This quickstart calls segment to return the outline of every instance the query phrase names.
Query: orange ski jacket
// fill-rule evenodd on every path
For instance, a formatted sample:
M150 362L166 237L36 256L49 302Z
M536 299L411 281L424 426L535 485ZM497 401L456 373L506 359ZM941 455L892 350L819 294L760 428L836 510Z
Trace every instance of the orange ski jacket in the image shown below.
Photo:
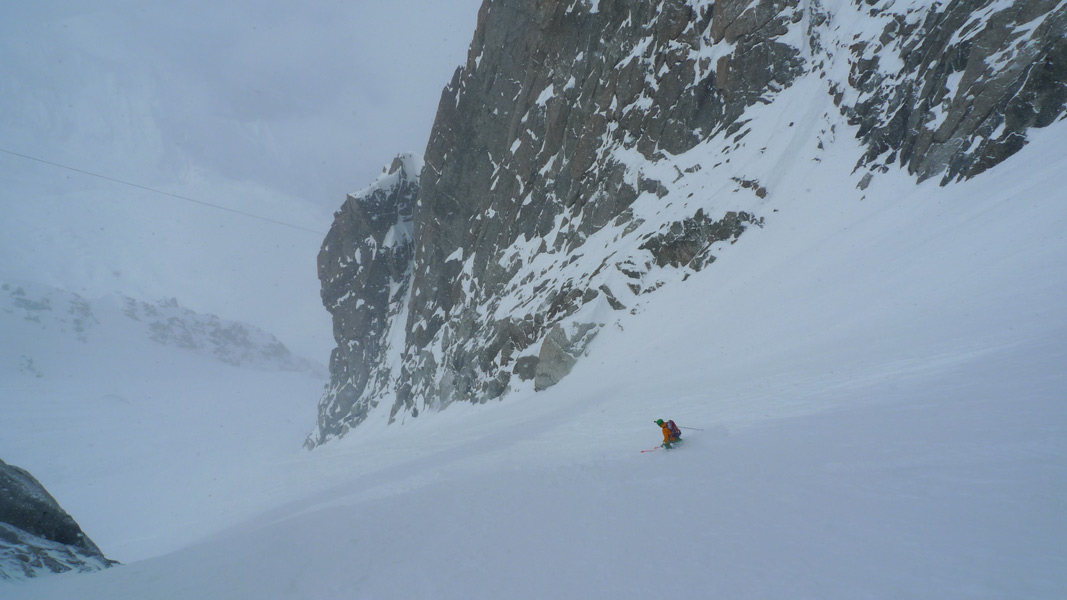
M664 443L670 443L676 441L678 439L673 433L665 421L661 427L663 434L664 439Z

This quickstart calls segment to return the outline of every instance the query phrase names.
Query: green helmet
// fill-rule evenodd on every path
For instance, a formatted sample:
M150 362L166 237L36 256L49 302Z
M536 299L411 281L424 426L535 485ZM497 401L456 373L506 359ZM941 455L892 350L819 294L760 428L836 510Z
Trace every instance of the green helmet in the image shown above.
M664 422L662 419L659 419L654 422L658 425L661 426L665 423Z

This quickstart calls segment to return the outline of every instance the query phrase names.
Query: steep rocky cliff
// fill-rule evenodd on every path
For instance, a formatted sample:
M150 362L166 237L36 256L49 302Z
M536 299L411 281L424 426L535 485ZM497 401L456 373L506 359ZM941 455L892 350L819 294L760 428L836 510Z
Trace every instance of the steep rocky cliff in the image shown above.
M486 0L467 61L444 90L421 171L396 166L374 186L346 200L324 245L319 264L325 305L333 314L338 345L331 362L332 382L320 406L319 429L308 439L309 447L342 433L385 404L389 421L457 401L483 402L524 386L542 389L564 378L598 330L647 301L660 286L700 271L735 240L790 200L789 186L775 172L776 161L804 150L817 165L820 151L846 134L859 139L852 175L859 195L879 173L902 167L919 180L940 176L942 184L986 170L1023 146L1028 128L1045 126L1062 117L1067 96L1067 2L958 0L945 3L912 1L666 0L642 4L617 0ZM790 119L800 98L804 120Z
M334 316L334 335L339 345L332 353L330 364L331 379L320 407L318 425L322 437L343 433L351 423L359 423L389 390L393 383L390 370L382 359L402 349L403 332L397 330L405 321L400 315L405 309L413 256L412 217L418 191L422 160L411 155L398 156L373 185L349 197L338 213L318 256L318 271L322 286L321 294L325 306Z
M50 573L60 573L74 570L84 572L99 570L117 564L105 557L100 550L84 533L72 517L66 513L38 481L26 471L0 461L0 579L24 579Z

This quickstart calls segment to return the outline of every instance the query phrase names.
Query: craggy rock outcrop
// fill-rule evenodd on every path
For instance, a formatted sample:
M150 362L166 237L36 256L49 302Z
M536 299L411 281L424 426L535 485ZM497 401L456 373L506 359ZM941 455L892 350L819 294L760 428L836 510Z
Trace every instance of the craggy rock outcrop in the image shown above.
M414 250L412 240L412 219L423 161L411 155L403 155L396 158L375 184L349 197L338 212L318 257L318 271L322 286L321 294L324 304L334 317L334 335L339 345L332 353L330 365L331 377L319 414L319 430L322 436L338 435L346 431L350 422L363 420L370 409L377 405L376 397L392 384L388 373L377 366L380 357L388 354L390 328L400 324L397 318L406 301Z
M1025 144L1027 128L1047 126L1063 115L1067 96L1067 6L1057 0L1028 0L1020 2L997 2L993 0L958 0L897 8L895 1L866 2L863 7L870 22L863 34L830 52L847 51L850 65L847 81L836 83L832 90L869 149L859 164L880 171L897 162L922 179L941 175L941 184L978 174L1018 151ZM816 37L828 38L828 16L820 11L812 15L825 22Z
M667 232L654 236L639 247L650 251L658 266L690 267L698 271L715 257L706 255L705 250L716 242L736 240L745 230L749 224L761 225L763 221L746 212L728 212L720 221L713 221L704 214L703 210L699 210L695 216L672 224Z
M92 572L118 564L106 558L99 549L84 533L72 517L63 510L55 500L34 477L24 470L0 461L0 579L26 579L45 574L71 571Z
M375 406L388 407L390 421L458 401L483 402L523 387L543 389L565 377L601 328L642 304L676 272L695 273L713 261L717 252L757 226L783 194L774 188L773 166L758 164L766 148L745 149L757 119L800 82L822 94L811 110L828 124L809 141L821 148L838 134L828 114L838 110L867 149L856 161L858 188L897 164L922 179L940 175L944 182L977 174L1020 148L1029 127L1046 125L1064 115L1065 5L1052 1L955 0L931 4L860 0L834 4L833 12L818 0L666 0L649 4L615 0L496 0L483 3L467 62L455 74L442 96L420 176L412 169L347 199L319 256L324 302L334 316L337 341L330 386L320 405L319 428L307 441L312 447L361 422ZM411 236L384 240L401 223ZM731 163L732 153L744 151L746 164Z

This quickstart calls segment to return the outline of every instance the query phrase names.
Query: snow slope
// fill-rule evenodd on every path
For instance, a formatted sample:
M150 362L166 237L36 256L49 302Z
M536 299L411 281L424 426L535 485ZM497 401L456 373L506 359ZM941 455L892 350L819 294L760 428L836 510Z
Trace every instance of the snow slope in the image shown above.
M285 423L295 412L256 411L256 423L226 429L230 391L217 372L182 393L200 397L199 412L165 420L172 406L144 405L141 410L158 425L152 433L124 430L137 442L174 436L174 444L113 446L116 436L96 440L108 453L94 474L74 473L58 499L132 487L119 456L188 474L179 487L161 476L142 482L156 534L181 543L182 548L90 576L62 576L6 586L4 598L645 598L669 595L738 598L1060 598L1067 595L1067 375L1067 206L1063 191L1067 130L1062 122L1034 135L1022 152L972 181L944 188L887 172L860 193L850 177L855 143L843 129L817 163L803 149L786 147L774 173L757 174L780 199L763 227L716 251L716 264L659 290L654 301L600 333L568 379L547 391L480 406L456 404L441 413L386 427L384 414L312 453L297 449L313 414L308 397L301 423ZM130 543L136 527L120 531L118 513L132 506L120 499L107 516L71 510L108 554ZM45 465L90 444L63 441L77 423L39 424L28 410L19 421L27 431L58 433ZM639 453L658 444L658 416L691 428L680 451ZM197 432L196 453L175 450L183 428ZM226 434L208 436L205 411ZM219 471L238 479L221 485L210 479ZM44 451L16 444L25 460ZM213 514L190 516L191 505Z

